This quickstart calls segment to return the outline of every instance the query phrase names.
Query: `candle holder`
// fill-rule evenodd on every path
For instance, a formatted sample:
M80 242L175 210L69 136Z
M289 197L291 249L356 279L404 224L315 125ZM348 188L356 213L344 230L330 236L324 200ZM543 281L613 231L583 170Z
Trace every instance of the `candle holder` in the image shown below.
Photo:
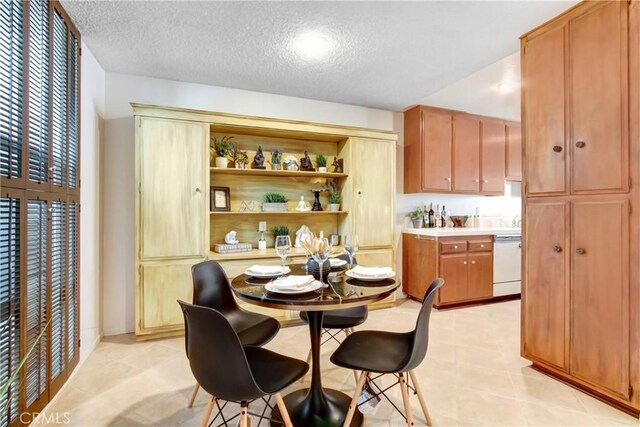
M325 190L319 189L312 189L311 191L314 195L315 199L311 210L314 211L323 211L322 205L321 204L319 200L320 193Z

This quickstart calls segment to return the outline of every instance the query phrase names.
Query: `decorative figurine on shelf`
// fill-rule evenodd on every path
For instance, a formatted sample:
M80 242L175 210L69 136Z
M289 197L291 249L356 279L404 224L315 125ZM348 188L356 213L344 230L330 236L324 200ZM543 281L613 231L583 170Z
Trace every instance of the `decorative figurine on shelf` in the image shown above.
M319 200L320 192L325 191L321 189L313 189L311 190L314 194L315 198L311 211L323 211L322 205L321 204Z
M302 242L303 240L311 238L312 234L310 230L306 225L302 225L298 231L297 229L294 246L298 248L303 247Z
M254 159L252 165L252 169L267 169L264 165L265 158L262 149L260 145L254 157Z
M267 246L266 241L264 237L264 233L265 233L267 229L267 225L266 221L259 221L258 228L258 232L260 233L260 237L258 241L258 249L261 250L266 250Z
M343 171L343 159L339 159L336 157L334 157L334 161L333 161L332 165L334 168L333 172L336 173L342 173Z
M284 169L290 171L295 171L299 170L299 166L298 165L295 157L291 155L288 155L284 160Z
M295 210L297 211L304 212L309 211L310 209L307 204L304 200L304 196L301 196L300 201L297 206Z
M304 158L303 156L300 160L300 170L305 171L315 171L315 169L309 156L307 151L304 152Z
M228 244L235 245L233 244L238 244L239 242L236 238L237 232L232 230L225 235L225 243Z

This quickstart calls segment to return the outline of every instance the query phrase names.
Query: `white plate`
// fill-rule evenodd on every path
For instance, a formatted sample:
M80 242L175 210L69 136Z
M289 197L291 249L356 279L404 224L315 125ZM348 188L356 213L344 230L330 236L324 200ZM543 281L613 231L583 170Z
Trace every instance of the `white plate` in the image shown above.
M276 284L272 282L265 284L265 289L270 292L282 294L301 294L314 291L318 289L322 288L323 284L318 281L313 281L308 285L302 288L296 289L278 289Z
M281 275L282 275L282 270L276 273L260 273L252 272L252 271L248 269L245 271L245 275L258 278L268 278L277 277ZM285 267L284 274L289 274L291 271L289 267Z
M379 276L360 276L356 274L353 273L352 270L347 270L345 273L348 277L363 281L381 281L387 279L394 278L396 274L397 273L393 272L387 275Z
M330 265L332 268L339 267L343 266L347 264L347 261L337 258L330 258L329 257Z

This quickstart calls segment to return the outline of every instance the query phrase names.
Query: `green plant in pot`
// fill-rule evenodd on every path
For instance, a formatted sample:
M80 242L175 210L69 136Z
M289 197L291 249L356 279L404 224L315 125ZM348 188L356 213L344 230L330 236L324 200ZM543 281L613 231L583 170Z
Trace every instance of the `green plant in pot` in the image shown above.
M266 212L283 211L288 211L288 206L287 199L284 195L280 193L271 192L267 193L263 196L262 211Z
M316 163L318 167L318 171L321 172L327 172L326 163L327 161L325 156L321 154L317 154L315 158Z
M327 190L329 194L329 211L335 212L340 210L341 192L336 181L335 180L328 183Z
M274 237L281 236L286 236L290 235L290 232L288 227L284 225L279 225L281 226L274 226L272 233L273 233Z
M409 213L408 215L412 222L413 228L422 228L422 226L424 218L424 210L421 208L417 208Z
M211 140L210 146L212 150L212 154L215 153L215 166L219 168L227 168L228 161L227 156L233 152L234 148L233 140L233 136L224 136L220 138L214 136Z
M243 151L235 150L234 155L234 159L235 167L239 169L244 169L249 160L249 158L248 153Z
M275 149L271 151L271 161L272 169L275 170L281 170L282 154L283 154L282 150L278 149Z

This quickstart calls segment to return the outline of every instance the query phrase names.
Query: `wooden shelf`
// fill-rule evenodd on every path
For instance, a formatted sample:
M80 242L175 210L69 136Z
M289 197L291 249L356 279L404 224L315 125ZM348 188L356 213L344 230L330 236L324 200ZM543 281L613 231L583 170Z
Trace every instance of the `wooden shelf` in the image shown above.
M348 174L344 173L323 172L299 171L278 170L262 169L246 169L224 168L211 167L210 170L215 174L240 175L256 176L291 177L320 178L341 178L348 177Z
M260 259L275 258L280 265L280 258L274 248L268 248L264 250L259 250L254 248L250 251L237 253L221 254L210 250L209 259L218 261L231 260ZM298 258L303 257L307 257L307 252L302 248L293 247L287 261L287 265L292 263L289 260L293 257ZM335 246L333 250L332 254L338 255L344 253L343 246ZM296 260L297 264L301 260Z
M213 211L209 213L212 215L332 215L347 214L349 211L328 211L307 211L303 212L295 211L272 211L268 212L258 211L245 212L233 211Z

